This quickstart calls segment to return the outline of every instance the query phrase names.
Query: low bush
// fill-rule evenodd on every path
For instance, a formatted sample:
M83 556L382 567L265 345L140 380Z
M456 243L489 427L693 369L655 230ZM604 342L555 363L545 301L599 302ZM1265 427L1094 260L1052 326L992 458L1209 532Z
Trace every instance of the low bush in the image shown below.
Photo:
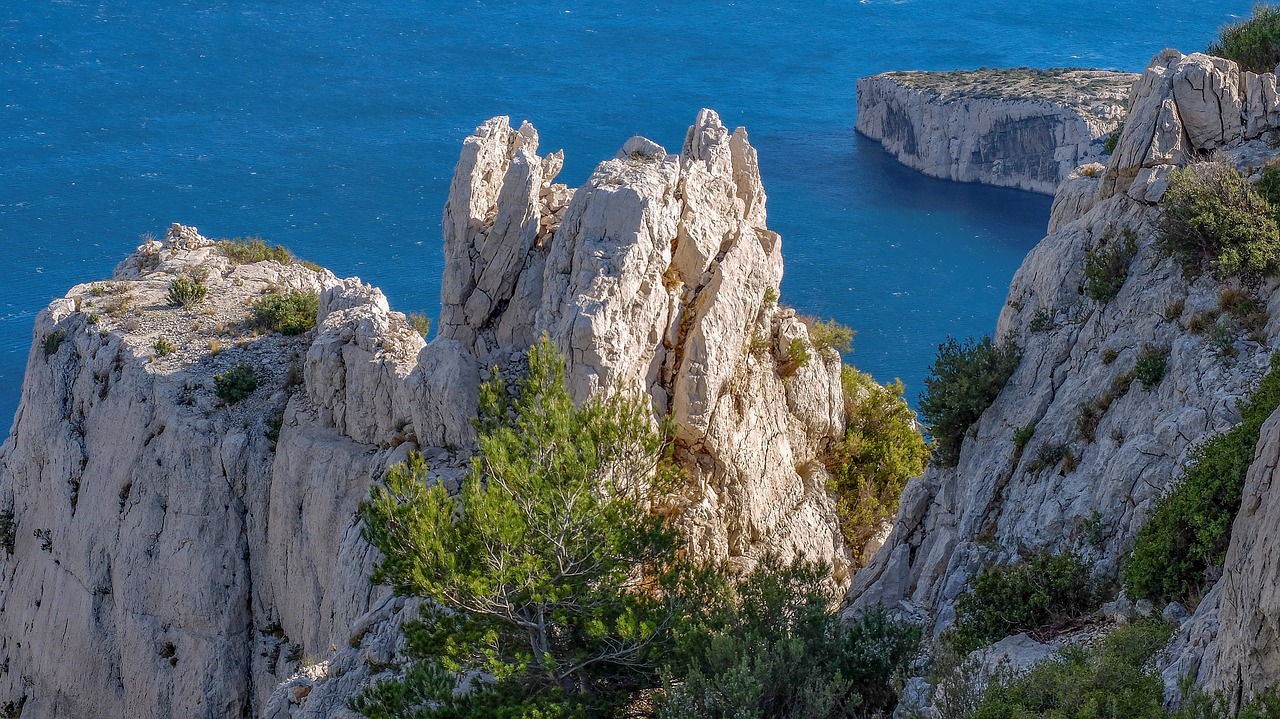
M204 301L207 296L207 288L199 280L183 275L172 282L168 291L167 298L171 305L183 307L188 307L196 305Z
M1036 423L1031 423L1015 430L1013 437L1016 453L1020 455L1034 435L1036 427Z
M841 354L852 352L852 343L855 333L851 328L833 320L822 320L814 318L802 318L809 330L810 339L814 348L821 352L832 348Z
M920 627L893 620L881 606L848 624L830 609L830 597L823 585L825 570L809 564L785 565L766 557L759 566L728 591L724 599L691 629L682 630L666 671L666 688L657 703L656 717L663 719L763 719L782 716L809 719L888 716L897 704L895 681L903 679L920 645Z
M1257 184L1256 188L1260 195L1270 203L1272 207L1277 209L1277 220L1280 221L1280 168L1274 166L1265 167Z
M1179 262L1188 273L1208 269L1222 275L1255 275L1273 273L1280 264L1280 229L1275 216L1275 208L1245 180L1235 168L1224 162L1203 162L1169 172L1169 187L1160 203L1162 212L1157 224L1157 239L1160 247Z
M996 398L1016 369L1021 359L1021 350L1013 343L994 344L989 336L976 341L972 338L963 343L951 338L939 346L938 356L932 366L930 375L924 380L925 388L919 403L921 415L929 426L933 441L933 458L941 465L953 467L958 460L962 441L967 431Z
M787 343L780 368L783 377L789 376L808 364L812 357L809 344L802 337L793 337Z
M972 719L1024 719L1030 717L1048 717L1052 719L1164 719L1163 681L1152 660L1167 644L1171 631L1167 626L1154 622L1142 622L1118 628L1094 646L1067 646L1055 657L1039 662L1023 673L1006 672L990 681L968 717Z
M1055 325L1053 312L1047 308L1041 307L1033 315L1029 324L1029 328L1031 332L1044 332L1054 329Z
M270 246L263 239L256 237L249 237L218 241L217 246L218 250L235 264L247 264L265 261L273 261L286 265L292 263L295 259L294 255L281 245Z
M968 589L955 602L956 623L948 632L948 639L963 651L970 651L995 642L1009 635L1024 632L1043 639L1072 622L1094 611L1101 605L1103 591L1091 576L1091 568L1076 553L1066 552L1057 555L1042 553L1016 563L989 567L972 578Z
M1125 124L1122 120L1113 131L1108 134L1104 141L1103 150L1108 154L1114 153L1123 130Z
M43 343L43 350L46 357L56 353L65 339L66 335L66 329L60 328L45 336Z
M425 338L430 334L431 324L431 319L424 313L413 312L406 315L407 321L411 329L420 334Z
M279 332L286 335L294 335L301 334L315 327L319 308L319 298L317 293L293 290L283 294L273 294L265 296L254 303L251 324L256 328L271 332Z
M1133 551L1124 570L1124 583L1130 598L1185 601L1198 595L1206 583L1205 572L1210 566L1219 566L1224 560L1233 522L1241 503L1245 475L1253 459L1262 424L1280 404L1280 354L1272 357L1271 369L1254 393L1240 407L1242 423L1227 432L1210 439L1193 450L1184 474L1171 491L1158 501L1147 523L1137 534Z
M233 405L246 398L258 387L258 381L256 373L251 366L242 363L223 373L214 376L215 395L229 405Z
M1143 389L1149 391L1158 385L1166 374L1169 351L1152 345L1146 345L1138 356L1133 373L1133 378L1143 383Z
M1262 3L1254 4L1252 16L1239 22L1225 25L1219 30L1219 38L1208 46L1206 53L1236 61L1242 71L1250 71L1260 74L1273 72L1280 61L1280 7Z
M3 548L8 554L13 555L16 539L16 526L14 513L10 511L0 513L0 548Z
M162 336L157 339L153 345L153 349L157 356L162 357L171 354L177 350L176 346L166 337Z
M1028 462L1025 469L1029 474L1035 474L1047 469L1054 468L1061 464L1065 472L1073 472L1078 463L1078 459L1069 445L1062 443L1047 443L1040 446L1035 457Z
M1232 697L1222 694L1212 694L1198 688L1183 692L1178 709L1170 714L1170 719L1280 719L1280 686L1274 686L1252 697L1236 710L1232 709Z
M899 496L908 479L922 473L928 461L929 448L915 422L915 416L903 398L903 384L897 380L881 387L871 376L845 365L841 376L847 424L843 438L833 449L827 463L832 476L832 489L836 495L843 536L856 561L862 560L861 549L878 530L883 522L896 514Z
M1118 294L1129 274L1129 267L1137 252L1136 233L1131 229L1126 228L1117 235L1110 231L1105 234L1103 240L1097 247L1086 250L1084 274L1085 278L1085 293L1093 300L1103 304L1109 302Z

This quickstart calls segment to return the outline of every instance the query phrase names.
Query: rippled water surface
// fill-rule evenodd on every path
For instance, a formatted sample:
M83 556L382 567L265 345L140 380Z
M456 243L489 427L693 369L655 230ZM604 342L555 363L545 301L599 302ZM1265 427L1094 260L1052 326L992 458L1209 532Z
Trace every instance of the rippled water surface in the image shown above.
M223 2L6 2L0 12L0 389L1 425L15 410L35 313L74 283L103 278L146 232L160 234L173 220L195 225L207 236L261 235L344 275L356 275L383 288L396 309L438 311L442 263L439 217L461 139L483 120L498 113L531 120L541 130L543 150L566 149L564 181L577 185L632 134L643 134L675 149L700 106L716 108L730 125L746 125L760 154L772 227L783 235L786 266L782 301L857 328L852 362L883 380L901 376L913 398L942 338L990 332L1015 268L1044 231L1049 197L935 181L901 168L853 132L856 77L891 69L949 69L985 66L1091 66L1139 71L1161 47L1200 50L1230 13L1247 13L1248 2L1129 2L940 0L686 3L662 2L267 1Z

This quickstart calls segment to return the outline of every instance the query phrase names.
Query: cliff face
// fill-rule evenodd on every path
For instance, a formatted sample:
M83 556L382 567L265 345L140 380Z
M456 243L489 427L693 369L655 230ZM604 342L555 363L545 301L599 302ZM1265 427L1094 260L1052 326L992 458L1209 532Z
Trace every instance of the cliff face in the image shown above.
M1218 309L1221 283L1205 276L1191 281L1153 246L1153 228L1170 169L1214 151L1252 177L1275 156L1274 75L1239 77L1232 62L1166 50L1156 57L1134 87L1124 131L1109 162L1076 172L1058 191L1049 235L1031 252L1015 276L995 334L1021 344L1025 356L1006 388L966 436L956 468L932 467L906 487L891 537L869 566L856 576L851 594L859 607L882 601L929 620L939 632L954 620L953 604L971 576L989 563L1010 561L1037 550L1076 550L1112 577L1157 500L1175 481L1191 446L1238 423L1237 403L1265 373L1280 327L1273 318L1261 332L1263 343L1237 332L1216 342L1187 330L1192 316ZM1280 611L1273 585L1280 538L1266 493L1275 467L1277 417L1264 430L1222 580L1181 631L1166 679L1171 690L1182 673L1194 675L1201 684L1247 695L1274 680L1278 663L1276 620ZM1125 283L1115 299L1101 305L1083 294L1084 252L1127 230L1135 233L1137 249ZM1167 354L1167 373L1153 388L1122 381L1144 349ZM1275 279L1255 290L1274 319L1280 311ZM1014 431L1034 426L1034 436L1020 453L1013 441Z
M341 716L345 697L392 661L400 623L415 607L368 584L373 551L360 539L356 511L373 481L411 450L423 451L439 481L456 488L472 446L478 386L492 371L517 372L530 343L546 332L567 357L570 388L578 399L615 387L642 390L680 425L677 451L691 481L677 501L698 553L746 564L765 550L826 559L843 581L850 573L819 456L844 427L838 356L822 351L792 374L780 358L791 338L808 339L806 325L774 302L782 273L781 240L766 227L765 196L745 130L727 131L712 111L701 112L679 156L635 137L576 191L553 183L562 155L539 156L536 130L495 117L464 142L444 217L446 267L439 337L426 344L375 288L295 264L234 264L194 229L175 225L162 242L148 242L117 268L112 282L76 287L38 316L19 413L0 458L0 585L0 702L22 703L24 718L114 716ZM286 288L320 292L317 329L297 337L246 333L243 325L253 300ZM214 376L242 363L257 368L260 386L244 401L226 407L214 394ZM179 274L203 276L210 298L194 309L174 309L165 295ZM178 348L169 355L158 349L161 336Z
M857 80L857 130L882 145L902 163L933 177L1009 187L1049 194L1077 167L1104 157L1103 142L1124 117L1124 100L1136 76L1126 73L1091 70L1036 70L1017 69L946 72L890 72Z

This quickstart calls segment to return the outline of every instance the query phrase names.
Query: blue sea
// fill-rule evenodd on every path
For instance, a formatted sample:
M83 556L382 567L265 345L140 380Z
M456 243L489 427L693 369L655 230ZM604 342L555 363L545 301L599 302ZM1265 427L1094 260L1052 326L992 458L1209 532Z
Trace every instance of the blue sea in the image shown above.
M1015 268L1043 234L1051 200L1045 196L931 180L903 168L854 131L856 77L893 69L944 70L985 66L1086 66L1139 71L1161 47L1202 50L1222 23L1250 10L1246 1L800 0L776 2L377 0L248 0L241 2L5 0L0 16L0 426L15 412L35 313L73 284L106 277L146 232L161 235L172 221L195 225L208 237L261 236L346 276L356 275L383 288L395 308L438 314L442 257L440 217L461 140L486 118L501 114L532 121L542 133L542 149L567 151L562 181L577 185L635 133L677 150L699 107L715 108L729 125L745 125L758 152L769 200L770 225L783 236L786 271L781 299L806 313L835 318L858 331L850 361L883 381L900 376L914 399L941 340L991 332Z

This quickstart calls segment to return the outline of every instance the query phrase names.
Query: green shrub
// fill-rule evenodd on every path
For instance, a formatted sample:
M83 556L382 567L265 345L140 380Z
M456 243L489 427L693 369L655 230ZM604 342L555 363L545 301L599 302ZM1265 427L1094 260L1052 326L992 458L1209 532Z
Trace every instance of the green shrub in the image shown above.
M830 596L823 584L825 570L804 564L786 566L767 556L749 575L729 588L726 598L691 629L682 628L673 663L666 668L666 688L657 702L657 719L770 719L777 716L804 719L889 716L898 702L894 682L903 679L920 645L921 628L891 619L884 607L877 607L847 625L830 608Z
M1042 553L1017 563L989 567L972 578L968 589L958 597L955 604L956 620L947 637L961 650L970 651L995 642L1007 636L1022 632L1044 638L1071 622L1096 610L1101 605L1103 590L1091 577L1091 568L1075 553L1067 552L1055 555Z
M153 349L157 356L165 356L171 354L177 350L176 346L166 337L162 336L157 339L153 345Z
M1259 3L1254 5L1251 17L1240 22L1224 25L1219 31L1219 38L1208 46L1206 53L1236 61L1242 71L1250 71L1260 74L1273 72L1280 61L1280 7Z
M1048 717L1052 719L1164 719L1163 681L1152 660L1167 644L1171 630L1165 625L1154 622L1142 622L1118 628L1094 646L1071 645L1063 649L1058 656L1039 662L1023 673L1005 673L989 683L968 719L1027 719L1031 717Z
M1117 126L1104 140L1103 150L1108 154L1114 153L1124 128L1125 124L1122 120Z
M1221 311L1228 314L1236 328L1245 330L1250 339L1261 344L1266 344L1266 336L1265 329L1271 317L1264 304L1245 291L1232 288L1224 288L1220 291L1219 306Z
M1222 564L1230 538L1231 528L1241 503L1245 475L1253 459L1262 424L1280 404L1280 355L1273 356L1270 371L1250 398L1241 404L1242 424L1195 447L1183 476L1166 495L1158 501L1147 523L1137 534L1133 551L1124 571L1124 582L1130 598L1183 601L1197 594L1205 584L1205 569Z
M841 354L852 352L852 343L855 333L851 328L833 320L823 320L806 317L802 319L808 327L811 342L814 348L821 352L832 348Z
M1280 686L1274 686L1254 696L1236 711L1232 711L1232 697L1220 693L1212 694L1200 688L1183 688L1178 709L1170 714L1170 719L1280 719Z
M46 357L56 353L65 339L66 335L66 329L60 328L45 336L43 343L43 350Z
M1029 323L1029 328L1031 332L1042 332L1052 330L1055 325L1053 312L1047 308L1042 307L1037 309Z
M1036 423L1031 423L1015 430L1013 437L1016 452L1020 455L1034 435L1036 427Z
M295 259L292 253L281 245L271 247L263 239L256 237L249 237L218 241L217 246L218 250L235 264L246 264L264 261L273 261L286 265L292 263Z
M292 290L283 294L270 294L256 301L253 306L251 325L259 329L290 335L302 334L315 326L319 308L319 298L317 293Z
M185 275L181 275L171 283L167 297L170 304L182 307L190 307L203 302L207 295L207 288L198 280Z
M1158 385L1165 375L1169 353L1168 349L1162 349L1153 345L1146 345L1138 356L1133 373L1134 379L1142 382L1144 390L1149 391Z
M16 526L14 513L10 510L0 514L0 548L3 548L8 554L13 555L16 538Z
M958 460L964 435L996 398L1016 369L1021 357L1021 350L1012 343L995 345L989 336L976 341L971 338L963 344L952 337L939 346L938 356L932 366L930 376L925 379L925 390L920 399L920 413L929 426L933 441L933 458L942 465L953 467Z
M1277 220L1280 221L1280 169L1274 166L1266 166L1256 186L1258 192L1277 212Z
M788 341L780 370L784 376L789 376L808 364L812 357L809 344L802 337L793 337Z
M1030 474L1035 474L1047 469L1055 468L1061 464L1064 472L1072 472L1078 465L1079 459L1073 451L1070 445L1063 443L1046 443L1039 447L1035 457L1026 464L1025 471Z
M406 315L407 321L411 329L420 334L425 338L430 334L431 323L431 319L424 313L413 312Z
M1104 304L1113 299L1118 294L1129 274L1129 267L1137 252L1136 233L1131 229L1125 228L1117 238L1113 232L1107 232L1099 246L1086 250L1085 261L1085 292L1091 299Z
M929 449L915 423L915 416L903 398L903 384L898 380L881 387L870 375L844 365L841 376L847 423L843 438L833 449L827 463L832 476L832 489L836 495L843 536L856 561L861 561L861 549L879 529L882 522L893 517L897 512L899 496L907 480L922 473L928 461Z
M1220 275L1252 275L1273 273L1280 264L1280 229L1275 216L1275 208L1247 183L1235 168L1224 162L1205 162L1170 171L1169 186L1160 203L1162 211L1157 224L1157 240L1162 250L1173 257L1190 273L1209 268Z
M242 363L223 373L214 376L215 395L229 405L235 404L249 396L257 388L258 382L256 374L251 366Z

